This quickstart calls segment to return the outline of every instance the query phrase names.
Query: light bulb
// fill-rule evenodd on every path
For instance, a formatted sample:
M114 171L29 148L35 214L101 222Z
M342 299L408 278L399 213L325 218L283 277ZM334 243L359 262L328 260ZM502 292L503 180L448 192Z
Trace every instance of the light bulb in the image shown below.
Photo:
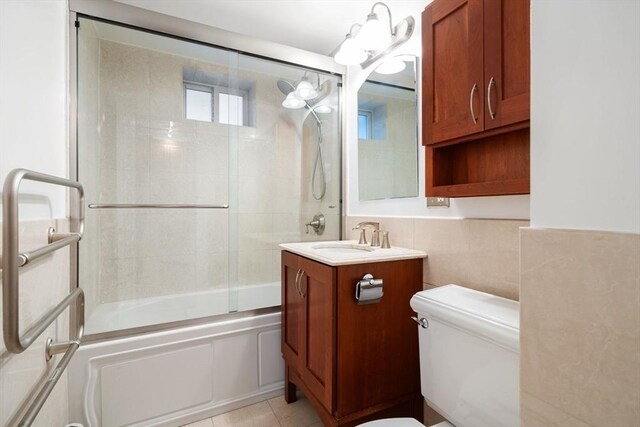
M297 86L295 92L300 99L307 100L314 98L318 95L317 91L315 89L308 80L306 76L301 79L301 80Z
M337 63L344 65L354 65L359 64L367 60L368 56L367 54L352 37L347 37L340 47L339 51L335 54L334 59Z
M402 71L406 67L405 62L398 58L394 57L388 59L378 66L375 70L376 73L383 74L394 74Z
M363 49L371 51L377 51L389 45L391 40L391 35L388 28L379 20L377 14L372 13L368 15L366 22L358 34L357 39Z
M297 97L294 91L293 91L291 92L290 92L282 103L282 106L289 109L299 109L304 107L305 103L305 101Z

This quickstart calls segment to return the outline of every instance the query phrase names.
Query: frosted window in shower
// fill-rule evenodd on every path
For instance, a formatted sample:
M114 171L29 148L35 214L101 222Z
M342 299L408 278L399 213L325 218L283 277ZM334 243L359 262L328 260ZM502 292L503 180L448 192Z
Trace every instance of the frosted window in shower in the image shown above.
M219 122L223 124L236 125L242 126L244 124L243 117L243 97L241 96L223 93L219 93Z
M211 91L204 91L187 88L185 90L185 103L186 117L187 119L211 122L212 120L212 95Z

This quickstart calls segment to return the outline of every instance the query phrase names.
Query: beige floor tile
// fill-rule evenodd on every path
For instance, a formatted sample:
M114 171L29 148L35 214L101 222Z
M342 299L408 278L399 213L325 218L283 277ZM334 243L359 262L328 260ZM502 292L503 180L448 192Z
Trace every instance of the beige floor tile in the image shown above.
M321 425L320 419L315 410L307 399L300 396L297 402L291 404L287 404L284 399L284 396L279 396L268 401L282 427L307 427Z
M223 414L217 416L213 418L213 427L281 427L268 402L265 401Z
M213 423L211 419L209 418L207 418L207 419L199 421L187 425L181 426L184 427L213 427Z

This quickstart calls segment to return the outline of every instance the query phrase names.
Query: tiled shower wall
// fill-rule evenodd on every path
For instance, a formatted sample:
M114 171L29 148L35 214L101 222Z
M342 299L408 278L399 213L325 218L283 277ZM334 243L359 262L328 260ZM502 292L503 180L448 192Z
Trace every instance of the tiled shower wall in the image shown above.
M90 130L93 124L90 111L97 111L96 135L79 136L80 178L87 188L87 203L176 203L231 204L230 210L87 210L88 234L95 234L82 246L81 273L84 281L97 284L96 303L179 293L228 286L230 258L237 259L237 285L278 281L280 272L278 242L314 238L304 234L304 225L316 212L323 211L328 219L326 238L339 238L338 196L339 152L325 153L329 176L334 177L324 201L316 201L310 196L308 178L315 146L306 140L315 138L315 126L302 126L303 111L288 111L280 107L283 97L276 86L277 77L238 68L237 77L255 82L257 127L240 127L185 120L183 110L183 66L211 73L228 73L227 67L104 40L97 40L97 82L80 87L95 87L98 93L84 100ZM229 224L235 224L240 231L237 239L229 237ZM335 134L328 124L324 134ZM330 150L335 141L324 141ZM89 58L87 68L96 67Z
M351 229L358 223L364 221L379 221L381 230L389 231L391 245L422 250L428 254L428 258L424 261L423 276L423 284L425 288L453 283L508 298L518 300L519 296L519 228L529 226L529 221L515 220L445 219L387 217L350 217L346 218L345 229L347 238L357 239L359 234Z

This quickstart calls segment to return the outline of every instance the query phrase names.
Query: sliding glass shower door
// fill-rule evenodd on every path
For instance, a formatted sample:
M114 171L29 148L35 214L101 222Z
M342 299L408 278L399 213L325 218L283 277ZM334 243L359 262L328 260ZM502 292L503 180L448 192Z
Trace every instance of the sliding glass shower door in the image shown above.
M86 235L80 245L79 280L86 293L87 334L125 330L280 305L279 242L339 238L340 197L339 77L192 42L83 18L78 29L78 178L86 188ZM281 87L294 86L305 76L319 92L298 110L285 109L282 104L288 94ZM323 235L306 234L305 225L316 213L324 213L328 223Z

